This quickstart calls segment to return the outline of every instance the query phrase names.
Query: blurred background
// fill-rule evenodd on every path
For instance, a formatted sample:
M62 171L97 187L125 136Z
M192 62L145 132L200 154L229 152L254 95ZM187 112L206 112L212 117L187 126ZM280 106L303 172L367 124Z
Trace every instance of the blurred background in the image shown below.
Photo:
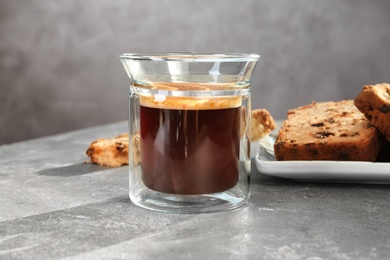
M276 119L284 119L288 109L318 101L354 99L363 85L390 81L390 0L241 0L204 0L190 1L168 0L117 0L113 1L95 0L1 0L0 5L0 144L4 144L118 121L127 119L129 80L117 56L125 52L163 52L170 51L219 52L239 52L260 54L261 58L252 78L253 108L267 108Z

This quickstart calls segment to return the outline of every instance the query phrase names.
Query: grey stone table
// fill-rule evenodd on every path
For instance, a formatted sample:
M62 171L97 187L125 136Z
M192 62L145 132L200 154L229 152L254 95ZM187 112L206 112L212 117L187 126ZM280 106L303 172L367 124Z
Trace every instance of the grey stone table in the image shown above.
M246 205L234 211L193 215L186 215L152 212L133 205L128 197L128 167L107 168L83 162L88 159L83 152L91 141L99 137L109 138L126 131L126 121L113 124L12 144L0 146L0 259L313 259L390 259L390 186L384 185L319 183L298 182L261 175L252 164L252 176L251 197Z

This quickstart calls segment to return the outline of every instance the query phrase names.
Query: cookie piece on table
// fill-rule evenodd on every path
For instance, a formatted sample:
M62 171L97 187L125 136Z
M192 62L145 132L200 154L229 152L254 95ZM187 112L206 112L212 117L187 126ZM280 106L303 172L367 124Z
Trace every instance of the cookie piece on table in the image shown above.
M338 102L325 102L319 103L313 102L312 104L294 109L288 111L288 117L284 122L279 132L274 147L276 160L324 160L347 161L375 161L379 151L383 144L383 138L376 128L365 117L356 107L353 100L346 100Z
M104 166L116 167L128 164L128 150L129 138L127 134L123 134L111 139L107 139L101 138L96 140L92 142L86 151L86 153L90 158L90 162L95 163L99 165Z
M101 138L96 140L92 142L86 151L86 153L90 158L90 163L95 163L102 166L117 167L129 164L129 137L127 133L118 136L112 139L107 139ZM132 141L132 153L131 157L135 165L140 165L140 133L136 132L133 136Z
M387 140L390 140L390 85L386 83L371 85L366 85L355 99L354 102L356 106L372 123L382 134L386 136Z

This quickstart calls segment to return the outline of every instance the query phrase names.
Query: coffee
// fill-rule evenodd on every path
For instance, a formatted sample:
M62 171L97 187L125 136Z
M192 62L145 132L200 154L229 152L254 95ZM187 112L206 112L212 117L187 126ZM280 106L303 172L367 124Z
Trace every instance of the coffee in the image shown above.
M249 197L251 162L250 154L251 104L250 78L260 56L252 54L168 53L151 54L122 54L121 60L130 78L129 99L129 136L130 140L129 151L129 196L132 202L144 208L166 212L187 213L213 212L237 208L245 203Z
M140 132L142 178L145 185L150 189L166 193L192 195L214 193L225 191L235 186L238 181L238 171L240 138L241 106L230 107L218 106L218 100L207 105L203 104L195 110L195 106L183 107L154 107L141 100L140 113Z

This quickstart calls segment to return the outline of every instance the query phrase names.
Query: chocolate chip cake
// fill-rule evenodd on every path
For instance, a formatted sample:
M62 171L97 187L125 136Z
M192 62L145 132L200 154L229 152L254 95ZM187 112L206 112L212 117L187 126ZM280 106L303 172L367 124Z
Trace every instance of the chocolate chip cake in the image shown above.
M288 111L288 117L284 122L274 144L275 156L277 160L324 160L347 161L375 161L383 142L380 134L377 130L356 107L353 100L347 100L338 102L325 102L319 103L313 102L312 104L294 109Z
M382 134L386 136L387 140L390 140L390 85L386 83L371 85L364 86L360 94L356 97L354 101L356 106L372 123Z

